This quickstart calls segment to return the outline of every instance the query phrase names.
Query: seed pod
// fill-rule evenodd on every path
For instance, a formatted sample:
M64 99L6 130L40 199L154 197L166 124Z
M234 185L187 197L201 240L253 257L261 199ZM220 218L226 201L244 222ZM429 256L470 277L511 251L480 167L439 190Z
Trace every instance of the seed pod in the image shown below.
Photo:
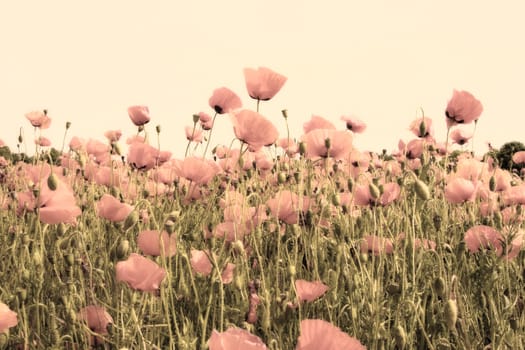
M458 313L457 304L455 300L453 299L449 299L446 304L445 306L444 313L445 320L448 328L451 330L455 329L455 326L457 321Z
M417 178L414 185L415 191L419 198L420 198L423 200L428 200L430 197L430 191L427 185L422 181L418 179Z
M51 173L47 179L47 184L49 188L51 191L55 191L57 189L58 185L58 178L55 173Z

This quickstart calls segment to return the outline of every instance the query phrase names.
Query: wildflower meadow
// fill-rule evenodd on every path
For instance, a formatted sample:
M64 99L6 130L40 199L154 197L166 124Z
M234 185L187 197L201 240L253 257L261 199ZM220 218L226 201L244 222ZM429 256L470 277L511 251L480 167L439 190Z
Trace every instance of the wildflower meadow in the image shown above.
M318 115L304 121L303 130L289 130L287 110L278 116L264 116L264 108L285 85L287 78L268 68L244 69L247 93L239 94L224 86L210 92L209 109L193 115L193 123L186 127L185 157L174 158L170 150L161 149L162 127L156 126L147 106L123 106L122 123L134 123L138 133L124 136L120 130L107 130L104 143L87 135L69 135L71 123L65 125L64 140L50 141L45 129L61 127L52 123L52 111L32 111L25 114L33 139L20 134L17 149L0 147L0 349L208 349L212 350L313 349L525 349L525 260L523 223L525 219L525 146L515 141L499 149L489 148L485 154L474 154L470 146L476 129L483 126L483 104L469 92L454 89L441 117L419 116L408 126L414 138L400 141L396 151L377 153L356 149L353 140L366 130L366 121L343 115L337 125ZM214 125L218 119L231 124L236 138L228 145L214 144ZM447 135L435 135L434 125L446 123ZM21 151L35 146L34 155Z

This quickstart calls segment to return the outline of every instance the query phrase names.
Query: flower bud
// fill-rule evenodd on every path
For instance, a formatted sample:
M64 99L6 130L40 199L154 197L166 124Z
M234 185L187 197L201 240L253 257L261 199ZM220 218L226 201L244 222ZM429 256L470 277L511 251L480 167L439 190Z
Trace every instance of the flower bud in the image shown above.
M286 177L287 179L286 173L282 172L279 172L277 178L279 184L284 184L286 181Z
M55 191L57 189L58 185L58 178L55 173L51 173L47 179L47 184L49 188L51 191Z
M129 241L127 240L122 240L117 247L116 251L117 257L120 260L125 259L123 258L127 257L129 250Z
M434 291L439 298L444 298L444 297L446 293L446 288L445 283L442 277L439 277L435 279L432 285Z
M414 185L415 191L419 198L423 200L428 200L430 197L430 192L428 186L422 181L418 179L417 178Z
M168 219L165 223L164 226L164 228L168 234L172 234L174 232L175 224L173 221Z
M127 217L124 223L124 230L127 230L135 225L139 220L139 215L137 211L135 210L133 210Z
M281 111L284 118L284 119L288 119L288 114L286 109L284 109Z
M300 155L303 156L306 154L306 143L301 141L298 146L299 152Z
M455 329L455 326L457 321L458 313L457 304L455 300L453 299L449 299L446 304L445 306L444 313L445 320L448 328L451 330Z
M491 176L489 180L489 187L490 191L495 191L496 187L496 183L495 178L494 176Z
M71 126L71 122L67 121L66 124L66 130L68 130Z
M198 121L199 123L200 117L198 114L193 114L193 122L195 125Z
M157 124L156 129L157 134L160 134L161 130L161 126L159 124L158 126Z
M381 194L380 191L380 190L375 184L371 183L369 185L369 190L372 198L375 199L375 200L379 198Z

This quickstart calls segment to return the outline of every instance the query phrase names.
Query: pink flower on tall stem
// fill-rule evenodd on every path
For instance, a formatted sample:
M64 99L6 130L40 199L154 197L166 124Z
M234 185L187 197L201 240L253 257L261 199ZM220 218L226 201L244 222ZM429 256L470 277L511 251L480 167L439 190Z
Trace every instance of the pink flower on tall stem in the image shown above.
M96 333L104 335L108 334L108 325L113 323L113 319L103 306L98 306L94 305L90 305L83 308L79 311L79 319L83 320L87 325L89 329Z
M297 279L295 282L295 286L298 300L302 302L307 301L305 302L310 302L322 296L328 290L328 286L320 281L314 281L312 282L301 279Z
M47 114L47 110L42 110L44 111L33 111L26 114L25 113L26 118L30 121L31 125L36 128L45 129L49 128L49 127L51 123L51 119Z
M150 121L149 108L146 106L132 106L128 108L128 114L133 123L137 126L142 126L146 124Z
M507 260L510 260L516 257L523 246L523 231L515 232L511 237L507 237L510 235L504 235L497 230L489 226L483 225L476 225L466 231L464 238L467 247L472 254L484 249L495 250L498 257L504 255ZM508 238L511 238L511 241L507 242Z
M417 137L422 138L432 137L434 134L434 130L432 124L432 119L427 117L422 117L424 118L418 118L416 119L410 124L409 129L412 133L416 135Z
M361 344L356 338L351 337L347 334L343 332L337 327L326 321L318 319L307 319L300 322L300 334L296 348L296 350L312 350L316 349L323 350L338 350L342 349L355 350L366 350L366 347Z
M243 329L231 327L224 332L220 332L213 330L210 338L208 341L209 350L266 350L267 348L260 338Z
M302 141L306 143L306 156L311 159L326 158L342 159L349 155L352 149L352 140L353 142L352 134L344 131L329 129L315 129L302 136Z
M249 145L251 150L256 151L260 149L264 146L269 146L276 142L278 135L278 131L271 121L260 114L254 111L244 109L232 115L231 118L233 125L235 136L241 141Z
M280 90L286 81L286 77L265 67L259 67L258 69L246 68L244 70L246 85L249 94L251 98L264 101L269 100L275 96Z
M363 121L358 118L354 116L347 116L343 115L342 117L341 115L341 120L345 121L347 129L355 133L362 133L366 130L366 125Z
M525 164L525 151L517 151L519 152L515 152L512 157L512 161L516 164Z
M209 100L210 107L214 109L216 113L221 114L229 113L242 107L242 103L239 97L231 90L225 87L221 87L213 91L213 93Z
M120 222L125 220L131 212L133 210L133 206L121 202L114 197L108 194L104 194L101 199L97 203L97 212L98 216L102 217L108 220L115 222Z
M451 131L450 136L453 142L459 145L463 145L467 143L473 136L473 134L463 129L459 128L455 128L455 129Z
M377 256L383 254L389 254L393 253L393 244L391 239L374 235L369 235L364 237L363 241L361 243L361 253L371 253Z
M476 194L477 186L471 181L460 177L456 177L450 180L449 180L445 188L445 197L449 203L462 203L468 201L474 201Z
M303 130L305 134L306 134L315 129L334 129L335 131L336 127L335 128L334 124L322 117L314 115L312 115L311 119L303 124Z
M449 128L453 125L458 124L468 124L474 121L477 121L483 110L483 107L480 101L475 98L472 94L466 91L453 90L453 95L448 104L445 113L447 120L447 125Z
M162 256L170 257L175 255L177 251L176 244L176 236L173 232L170 236L167 231L149 230L144 230L139 233L137 239L137 244L139 248L143 253L147 255L158 256Z
M149 292L157 292L159 289L162 282L166 275L166 270L158 265L153 261L146 258L138 254L132 253L127 260L118 262L115 267L116 271L116 280L126 282L131 288L142 291Z

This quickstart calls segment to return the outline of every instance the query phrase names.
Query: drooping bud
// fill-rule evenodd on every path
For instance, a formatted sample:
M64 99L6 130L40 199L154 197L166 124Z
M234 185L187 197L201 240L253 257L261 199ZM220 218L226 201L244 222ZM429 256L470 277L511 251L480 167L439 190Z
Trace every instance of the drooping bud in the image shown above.
M117 247L116 252L117 258L120 260L124 259L128 254L130 246L128 240L122 240Z
M369 185L369 189L371 196L374 200L376 200L380 197L381 193L380 190L375 184L371 183Z

